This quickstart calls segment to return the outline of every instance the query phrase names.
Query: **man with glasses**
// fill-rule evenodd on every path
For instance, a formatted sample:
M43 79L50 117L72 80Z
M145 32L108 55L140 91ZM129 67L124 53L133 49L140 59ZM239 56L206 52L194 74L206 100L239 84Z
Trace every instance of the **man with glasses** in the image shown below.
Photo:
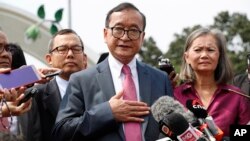
M11 116L18 116L23 114L29 110L30 110L32 104L30 100L20 105L17 105L17 104L24 96L24 94L23 93L26 88L25 87L21 87L17 89L11 88L13 89L9 90L0 88L0 107L1 105L0 112L0 119L1 117L0 124L0 132L5 131L10 131L10 128L13 122L13 117ZM1 31L0 32L0 73L5 73L11 71L12 56L9 48L8 39L5 33ZM9 120L6 118L3 117L9 117Z
M62 70L62 72L48 83L34 86L38 89L38 93L35 95L32 108L28 114L28 122L26 126L27 133L25 136L25 141L49 141L52 129L54 125L56 117L59 107L61 100L64 96L68 83L68 81L71 75L76 72L85 69L87 66L87 57L84 51L84 45L81 39L76 32L70 29L63 29L55 34L52 38L49 43L49 53L45 56L47 62L50 66L54 68L58 68Z
M135 56L139 51L143 43L145 32L146 20L144 14L139 11L132 3L122 3L109 11L106 18L104 33L104 38L109 50L109 54L107 58L99 63L94 67L76 73L72 75L64 98L57 116L56 123L53 133L54 140L61 141L77 141L81 140L88 141L153 141L159 138L159 126L150 112L150 106L160 97L164 95L168 95L172 96L172 90L171 83L166 73L138 61Z

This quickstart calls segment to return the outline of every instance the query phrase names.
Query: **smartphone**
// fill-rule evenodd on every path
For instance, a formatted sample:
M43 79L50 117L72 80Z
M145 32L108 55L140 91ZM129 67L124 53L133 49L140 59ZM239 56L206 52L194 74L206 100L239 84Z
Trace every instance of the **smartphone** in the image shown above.
M35 65L30 65L26 66L16 69L13 70L8 73L4 73L0 74L0 88L8 88L6 89L17 88L22 86L26 86L34 83L40 80L41 80L41 78L38 72L34 66Z
M38 95L38 89L36 88L31 88L27 91L25 91L24 95L25 95L23 99L21 99L18 105L18 106L27 101L32 97L34 97L37 93Z
M46 78L51 77L53 77L60 74L61 72L62 74L62 70L57 70L59 71L54 71L56 72L49 73L45 75Z

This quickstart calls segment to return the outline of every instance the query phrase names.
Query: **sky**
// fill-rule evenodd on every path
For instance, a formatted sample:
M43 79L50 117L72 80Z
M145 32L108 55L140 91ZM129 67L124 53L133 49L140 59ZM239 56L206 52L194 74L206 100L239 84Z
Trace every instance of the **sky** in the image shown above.
M176 33L181 34L184 27L190 27L197 24L204 26L212 24L216 15L222 11L229 11L231 15L234 12L238 12L246 14L250 19L250 0L127 0L126 2L131 2L145 14L147 22L145 33L146 33L145 38L153 37L156 42L156 44L164 54L167 50L170 42L174 40L174 34ZM103 31L106 15L109 10L122 2L125 2L124 0L71 0L71 27L73 29L82 37L84 44L99 54L108 50L103 38ZM68 21L69 17L68 3L70 0L0 0L2 2L22 9L32 13L36 14L38 8L41 4L45 4L46 19L53 19L55 11L60 8L64 8L63 18L61 24L64 29L69 27Z

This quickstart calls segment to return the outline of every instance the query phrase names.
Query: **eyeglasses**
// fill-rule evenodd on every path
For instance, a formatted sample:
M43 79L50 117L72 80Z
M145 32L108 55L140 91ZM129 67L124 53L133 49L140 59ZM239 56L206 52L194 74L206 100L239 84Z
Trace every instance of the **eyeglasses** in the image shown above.
M5 51L10 52L9 44L4 44L0 43L0 55L5 49Z
M119 39L123 37L125 33L126 32L129 39L132 40L137 40L140 36L142 32L142 31L137 29L133 29L125 30L124 28L120 27L109 27L107 28L112 30L112 36Z
M59 46L49 51L51 52L49 53L56 52L60 54L67 54L70 49L73 53L74 54L79 54L83 53L83 46L77 46L79 45L70 47L63 45L61 46Z

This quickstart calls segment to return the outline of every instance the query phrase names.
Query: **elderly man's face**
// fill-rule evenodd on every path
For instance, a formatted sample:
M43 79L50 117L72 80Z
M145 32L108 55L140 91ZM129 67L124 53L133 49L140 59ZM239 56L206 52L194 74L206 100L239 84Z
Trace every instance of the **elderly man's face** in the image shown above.
M11 68L12 57L10 52L8 50L7 52L5 48L8 43L8 41L7 37L4 33L0 31L0 68Z

